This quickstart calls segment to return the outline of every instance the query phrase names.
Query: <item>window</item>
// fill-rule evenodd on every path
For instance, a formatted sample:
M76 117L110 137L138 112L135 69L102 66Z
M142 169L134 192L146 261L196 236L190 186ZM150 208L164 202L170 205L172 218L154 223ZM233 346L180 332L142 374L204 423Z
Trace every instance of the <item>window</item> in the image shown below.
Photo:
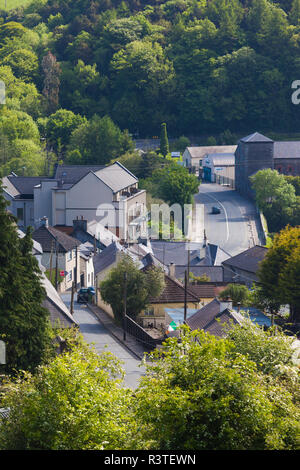
M146 308L144 312L144 315L147 316L154 316L154 308L150 306Z
M199 167L202 167L202 160L203 159L199 160Z
M67 277L67 281L72 281L72 271L71 269L68 273Z
M71 261L72 259L72 250L68 252L67 257L68 261Z
M24 220L24 212L23 208L17 208L17 219L20 220Z

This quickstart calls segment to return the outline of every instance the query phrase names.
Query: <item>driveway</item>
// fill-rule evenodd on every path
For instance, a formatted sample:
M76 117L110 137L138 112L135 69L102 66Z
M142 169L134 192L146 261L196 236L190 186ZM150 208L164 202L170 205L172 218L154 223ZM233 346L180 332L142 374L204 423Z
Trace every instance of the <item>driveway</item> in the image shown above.
M83 304L78 304L74 301L74 317L79 324L79 328L84 338L87 343L94 343L94 347L99 353L103 351L108 351L115 355L119 359L123 362L122 366L126 373L124 381L124 386L129 387L133 389L137 388L139 380L146 370L142 367L139 367L140 361L126 348L112 336L110 334L106 328L102 325L94 314ZM60 295L68 308L70 308L70 293L63 294Z
M202 183L199 188L199 192L195 197L195 203L204 205L204 225L209 242L217 245L231 256L233 256L257 244L264 243L259 237L260 223L256 211L255 204L251 201L244 198L236 191L226 187L223 187L217 184L207 183ZM220 214L210 214L213 206L220 208Z

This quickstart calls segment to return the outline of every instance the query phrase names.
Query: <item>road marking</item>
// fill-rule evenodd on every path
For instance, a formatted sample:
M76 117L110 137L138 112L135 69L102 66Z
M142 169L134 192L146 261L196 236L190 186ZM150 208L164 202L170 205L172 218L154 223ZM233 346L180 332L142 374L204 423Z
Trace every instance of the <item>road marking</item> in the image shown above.
M227 236L225 244L229 239L229 225L227 212L225 207L224 206L218 199L213 196L208 194L209 193L203 192L199 190L199 194L200 193L214 200L223 208L226 220L226 224Z

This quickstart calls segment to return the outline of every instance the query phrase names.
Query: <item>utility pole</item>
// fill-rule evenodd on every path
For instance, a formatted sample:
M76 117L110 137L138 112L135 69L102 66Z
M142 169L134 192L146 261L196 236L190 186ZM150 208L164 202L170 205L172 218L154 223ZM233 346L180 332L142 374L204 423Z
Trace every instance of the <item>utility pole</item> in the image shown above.
M123 327L123 338L125 342L126 340L126 331L127 323L126 319L127 313L127 274L125 271L124 276L124 308Z
M52 276L53 260L53 240L51 243L50 263L50 268L49 277L51 284L52 282Z
M77 291L78 275L78 248L76 244L75 254L76 252L76 259L75 276L75 290Z
M188 282L190 282L190 248L189 250L190 246L188 244L188 277L187 275L188 279Z
M75 285L75 281L73 281L72 284L71 297L70 312L73 316L74 312L74 301Z
M187 315L187 269L185 272L184 293L184 323L186 323Z
M58 243L56 238L56 260L55 277L55 287L57 291L58 289Z

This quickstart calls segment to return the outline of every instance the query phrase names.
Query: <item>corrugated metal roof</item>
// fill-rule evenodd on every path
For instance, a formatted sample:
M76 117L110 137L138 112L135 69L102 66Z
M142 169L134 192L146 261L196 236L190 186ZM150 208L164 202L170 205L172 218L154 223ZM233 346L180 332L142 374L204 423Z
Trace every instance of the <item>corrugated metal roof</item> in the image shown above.
M235 153L236 149L237 149L237 145L232 145L230 146L209 146L193 147L189 147L187 148L192 158L199 159L204 158L206 154L207 155L216 154L231 153Z

